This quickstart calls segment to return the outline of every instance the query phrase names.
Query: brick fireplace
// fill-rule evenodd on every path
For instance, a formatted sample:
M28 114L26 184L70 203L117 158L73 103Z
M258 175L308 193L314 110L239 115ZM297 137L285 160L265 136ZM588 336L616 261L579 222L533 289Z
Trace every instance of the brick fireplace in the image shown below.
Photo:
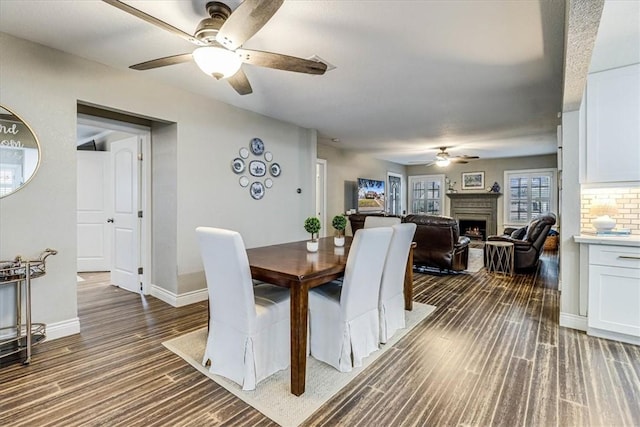
M497 201L501 194L488 192L486 193L448 193L447 195L450 199L450 216L459 221L461 235L466 235L472 238L486 240L487 235L493 235L497 234Z

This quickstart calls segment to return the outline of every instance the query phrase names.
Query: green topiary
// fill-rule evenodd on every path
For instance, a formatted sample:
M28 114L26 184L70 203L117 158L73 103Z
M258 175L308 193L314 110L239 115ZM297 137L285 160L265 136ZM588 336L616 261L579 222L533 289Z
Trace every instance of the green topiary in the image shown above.
M347 219L344 215L340 214L333 217L332 221L332 225L338 232L338 236L341 237L344 235L344 231L346 227L347 223Z
M307 232L311 234L311 238L314 242L316 239L316 237L321 228L321 224L319 219L316 217L309 217L305 220L304 225L304 227Z

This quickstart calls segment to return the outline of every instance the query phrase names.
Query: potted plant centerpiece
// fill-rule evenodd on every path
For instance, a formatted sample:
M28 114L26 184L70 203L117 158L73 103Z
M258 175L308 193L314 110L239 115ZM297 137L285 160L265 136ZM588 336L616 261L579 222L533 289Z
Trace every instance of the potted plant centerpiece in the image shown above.
M337 232L337 236L334 236L334 245L340 247L344 246L345 241L344 232L347 224L347 220L345 216L341 214L333 217L332 221L332 225Z
M310 252L317 252L318 248L318 242L317 237L320 230L321 226L320 220L316 217L308 217L304 223L304 227L307 232L311 234L311 241L307 241L307 250Z

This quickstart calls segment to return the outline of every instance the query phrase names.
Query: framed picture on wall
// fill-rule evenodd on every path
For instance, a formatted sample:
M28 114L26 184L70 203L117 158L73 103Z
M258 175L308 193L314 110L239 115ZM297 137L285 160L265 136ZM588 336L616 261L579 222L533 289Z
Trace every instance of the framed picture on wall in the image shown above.
M480 190L484 189L484 172L469 172L467 173L462 173L462 190Z

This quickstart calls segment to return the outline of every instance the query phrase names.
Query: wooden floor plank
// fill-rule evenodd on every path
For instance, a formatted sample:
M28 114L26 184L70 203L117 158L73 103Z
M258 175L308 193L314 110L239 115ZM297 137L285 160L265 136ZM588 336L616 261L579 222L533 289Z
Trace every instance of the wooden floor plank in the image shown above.
M558 350L556 346L551 346L544 343L540 343L536 352L529 390L529 398L527 408L525 425L538 426L544 426L559 425L557 417L558 415L558 375L557 368Z
M585 379L585 370L583 364L582 355L579 336L569 329L565 328L559 328L559 346L558 383L559 387L558 396L562 400L570 402L575 406L586 407L587 403L587 399Z

